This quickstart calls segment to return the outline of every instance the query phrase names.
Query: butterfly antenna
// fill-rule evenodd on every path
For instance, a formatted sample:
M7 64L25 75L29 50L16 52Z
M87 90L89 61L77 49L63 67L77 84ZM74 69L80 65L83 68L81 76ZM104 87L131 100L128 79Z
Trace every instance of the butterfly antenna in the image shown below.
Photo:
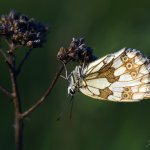
M63 115L69 103L67 103L67 105L65 105L63 109L58 116L56 120L57 121L58 121L62 118L62 114Z
M66 109L69 105L69 101L64 107L63 109L58 116L56 120L59 121L62 117L62 116L64 113Z
M61 121L59 120L63 117L62 116L64 113L66 109L69 105L71 103L70 116L70 120L72 118L72 114L73 104L73 95L70 100L69 102L68 100L68 102L64 107L62 111L58 116L56 120L59 121Z
M70 112L70 116L69 117L71 121L72 115L72 114L74 102L73 97L74 99L73 95L70 100L71 105Z

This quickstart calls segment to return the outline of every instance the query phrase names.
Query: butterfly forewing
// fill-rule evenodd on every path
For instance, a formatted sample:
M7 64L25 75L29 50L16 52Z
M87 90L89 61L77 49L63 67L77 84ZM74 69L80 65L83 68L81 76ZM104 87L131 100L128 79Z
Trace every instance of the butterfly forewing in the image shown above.
M93 98L98 99L107 99L112 101L129 102L138 101L142 99L146 99L150 98L150 59L142 54L141 52L134 49L129 49L124 48L119 51L115 53L107 55L91 63L84 68L83 73L83 77L79 90L84 94Z

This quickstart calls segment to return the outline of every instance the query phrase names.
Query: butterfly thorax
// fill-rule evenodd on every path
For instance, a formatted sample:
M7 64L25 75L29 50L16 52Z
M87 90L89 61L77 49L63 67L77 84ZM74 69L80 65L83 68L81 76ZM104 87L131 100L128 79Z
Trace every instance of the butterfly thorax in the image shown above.
M69 95L73 96L77 90L78 92L79 90L79 89L81 86L83 81L83 77L82 68L81 66L76 66L75 71L74 69L68 77L68 80L70 83L68 87L68 95Z

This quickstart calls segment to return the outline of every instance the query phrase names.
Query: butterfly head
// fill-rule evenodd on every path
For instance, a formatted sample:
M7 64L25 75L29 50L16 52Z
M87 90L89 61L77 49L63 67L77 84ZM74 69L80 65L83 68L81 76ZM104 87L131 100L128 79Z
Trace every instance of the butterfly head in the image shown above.
M75 86L69 86L68 89L68 95L73 96L74 95L76 90Z

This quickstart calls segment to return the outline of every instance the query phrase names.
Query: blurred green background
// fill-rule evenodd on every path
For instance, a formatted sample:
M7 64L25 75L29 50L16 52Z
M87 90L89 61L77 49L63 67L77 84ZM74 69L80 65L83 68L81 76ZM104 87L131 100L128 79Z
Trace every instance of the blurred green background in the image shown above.
M95 55L100 57L106 54L114 52L124 47L130 47L139 49L145 54L150 56L150 1L145 0L141 1L129 0L124 1L118 0L75 0L61 0L57 1L53 0L43 0L39 1L35 0L6 0L0 2L0 14L6 14L12 9L14 9L47 24L52 28L47 38L47 42L43 48L34 50L25 65L19 78L19 83L24 111L33 104L42 94L58 69L60 65L56 58L57 51L62 46L67 47L73 37L84 37L86 41L87 45L91 46L94 50ZM69 99L67 95L67 81L60 79L57 83L51 94L43 105L25 120L24 139L24 150L105 150L145 150L150 149L149 143L150 137L150 101L146 100L139 103L115 103L107 101L100 101L94 100L80 93L76 94L74 101L73 116L71 120L69 118L70 107L67 107L60 121L55 121ZM15 150L13 124L14 112L12 103L0 93L0 150ZM5 64L0 60L0 81L9 88L9 78L8 71ZM19 51L17 56L22 59L25 50ZM75 66L69 66L71 71Z

